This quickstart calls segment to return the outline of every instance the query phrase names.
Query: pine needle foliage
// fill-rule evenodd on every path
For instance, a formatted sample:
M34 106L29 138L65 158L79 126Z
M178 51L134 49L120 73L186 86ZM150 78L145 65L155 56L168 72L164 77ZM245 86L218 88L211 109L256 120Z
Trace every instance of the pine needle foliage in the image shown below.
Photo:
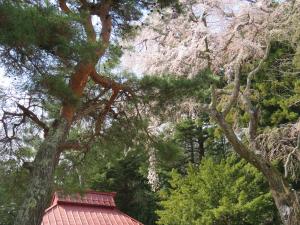
M19 48L28 48L36 46L47 51L54 51L55 48L60 48L61 52L66 49L66 47L70 45L70 40L76 35L74 27L70 26L73 19L73 17L60 14L54 7L37 7L35 6L25 7L21 4L15 3L11 1L0 2L0 44L10 47Z
M171 187L161 191L160 195L162 199L161 204L162 209L157 211L159 218L158 224L171 225L224 225L228 224L233 225L247 225L278 224L276 216L275 207L270 194L267 190L267 185L262 176L257 170L243 160L238 160L234 155L223 160L219 163L214 162L210 157L203 160L200 167L190 166L187 171L187 176L181 175L174 169L171 173Z

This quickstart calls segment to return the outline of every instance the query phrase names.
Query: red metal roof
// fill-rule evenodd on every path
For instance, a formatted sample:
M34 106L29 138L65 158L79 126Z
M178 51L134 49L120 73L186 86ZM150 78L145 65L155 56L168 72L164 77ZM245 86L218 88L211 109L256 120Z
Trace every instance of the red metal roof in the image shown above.
M69 203L83 205L95 206L112 207L116 207L115 203L114 198L116 194L115 192L99 192L89 191L82 195L78 193L77 194L69 195L63 195L63 193L59 193L59 192L54 194L54 198L52 202L56 201L59 203Z
M46 209L44 217L41 225L143 225L143 224L118 210L116 207L114 199L116 193L110 192L111 193L101 192L95 192L90 191L82 195L78 194L74 195L69 195L65 196L59 193L55 193L50 207Z

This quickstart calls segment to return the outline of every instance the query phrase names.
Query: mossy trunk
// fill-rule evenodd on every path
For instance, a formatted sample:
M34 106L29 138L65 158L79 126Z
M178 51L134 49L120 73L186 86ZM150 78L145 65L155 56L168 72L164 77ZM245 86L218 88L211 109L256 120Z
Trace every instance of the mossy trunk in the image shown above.
M229 124L225 120L222 114L216 111L212 111L211 115L220 127L236 153L237 153L248 162L257 168L264 176L268 182L274 200L282 221L283 225L300 225L300 204L298 196L296 192L291 188L286 180L280 172L266 160L259 155L257 155L250 149L244 144L240 141Z
M32 172L29 179L29 183L27 191L24 194L24 201L20 207L16 218L13 225L40 225L42 220L45 209L49 206L49 204L53 191L53 178L56 165L57 165L60 153L59 147L61 143L65 140L69 131L69 126L67 122L63 119L54 125L50 130L47 136L39 148L36 156L32 166Z
M290 187L282 175L277 171L269 170L267 175L265 175L269 183L270 189L277 208L279 212L281 219L284 225L300 225L300 205L299 198L297 192Z

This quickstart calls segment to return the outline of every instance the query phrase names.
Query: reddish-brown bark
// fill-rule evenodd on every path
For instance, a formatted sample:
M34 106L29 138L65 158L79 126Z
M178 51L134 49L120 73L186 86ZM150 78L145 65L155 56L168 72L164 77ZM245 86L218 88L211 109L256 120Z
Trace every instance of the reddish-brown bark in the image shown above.
M109 15L110 5L110 1L105 1L103 4L99 5L98 9L94 11L90 11L90 15L87 19L87 21L83 24L86 32L88 41L96 43L96 35L91 21L91 14L99 15L102 25L99 47L95 49L95 58L94 62L80 62L77 66L75 72L70 79L69 85L74 95L79 98L82 96L83 92L88 80L89 76L92 75L95 82L95 64L104 55L106 50L109 45L111 33L112 25L111 16ZM68 102L64 102L62 109L62 115L71 125L76 110L76 106ZM65 3L65 1L60 1L60 6L64 12L68 13L69 9ZM104 87L107 87L108 83L102 82L96 82L101 85L103 84L107 85ZM87 6L87 1L81 1L83 6ZM106 80L104 77L102 80Z
M94 65L90 64L84 64L80 63L77 67L75 72L71 77L69 84L70 87L74 95L79 98L82 96L85 87L88 80L89 75L94 68ZM65 102L62 109L62 115L71 125L75 111L75 105L69 102Z
M49 129L48 134L38 150L36 157L32 165L32 175L30 178L29 186L25 194L26 198L22 205L21 205L14 223L16 225L40 225L43 214L45 209L48 205L48 201L53 189L54 172L58 162L63 147L67 148L66 141L76 110L76 105L71 102L64 102L62 106L61 116ZM114 85L108 87L113 90L113 94L104 110L98 117L104 118L116 98L119 89L115 89L117 83L113 82L109 79L102 76L96 77L95 65L104 54L109 44L110 39L112 22L109 13L111 0L109 0L97 5L97 8L86 8L90 15L86 18L86 22L83 22L87 37L87 44L92 43L99 44L94 50L94 58L90 60L83 60L78 63L69 81L69 86L73 94L78 98L82 97L85 88L88 80L91 75L97 84L107 86L112 83ZM94 29L91 20L91 15L98 15L102 23L102 30L99 42L97 41ZM72 12L64 0L59 0L58 2L62 11L66 13ZM82 6L88 6L87 1L81 0ZM34 116L31 118L37 120Z

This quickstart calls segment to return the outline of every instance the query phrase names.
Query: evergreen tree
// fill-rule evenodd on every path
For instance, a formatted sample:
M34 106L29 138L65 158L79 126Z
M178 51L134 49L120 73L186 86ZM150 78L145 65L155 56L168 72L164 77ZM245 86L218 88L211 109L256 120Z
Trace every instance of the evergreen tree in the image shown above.
M154 225L156 220L155 210L157 209L156 196L154 192L152 192L149 184L145 174L143 174L143 164L145 161L145 156L143 157L135 152L130 152L122 159L118 160L115 164L105 168L104 172L99 174L93 180L91 187L96 190L115 191L117 192L116 201L118 208L134 218L140 221L146 225Z
M300 4L296 1L271 2L260 1L250 4L244 1L236 8L235 3L230 6L227 1L186 1L183 8L184 16L165 10L165 19L159 20L154 16L149 20L149 24L160 29L145 28L142 33L135 41L140 42L150 40L145 48L141 48L136 56L139 60L144 59L142 63L145 73L171 73L172 79L192 81L200 73L212 72L212 77L219 77L221 82L210 82L210 98L201 99L187 95L206 86L201 83L197 89L191 85L189 91L184 88L176 90L174 96L182 94L186 100L180 98L176 107L172 106L164 114L179 114L186 111L193 111L196 116L205 112L218 126L235 152L262 172L267 180L283 224L292 225L300 223L300 210L299 193L291 187L289 175L295 178L299 167L299 122L294 124L298 116L298 91L299 55L299 22ZM272 162L276 157L284 164L285 172L274 166ZM212 21L212 15L218 16L220 20ZM272 129L267 129L266 125L271 125ZM291 123L283 126L287 122Z
M267 184L264 180L262 175L254 168L243 160L238 160L233 154L219 163L214 162L211 158L205 158L199 167L190 165L186 176L180 175L176 170L172 170L170 183L171 187L160 191L160 194L162 199L160 203L162 208L157 211L159 218L158 224L164 224L181 225L185 224L196 225L211 225L216 224L221 225L225 224L238 225L246 225L281 224L276 212L276 208L269 192Z
M300 115L299 93L300 87L299 80L300 76L293 62L295 54L295 50L291 47L289 43L279 42L273 42L271 47L269 56L260 72L257 75L254 81L254 86L256 91L253 95L253 98L260 110L261 116L260 122L262 127L270 126L272 127L291 122L296 122Z
M44 132L44 138L36 148L36 154L31 166L31 170L28 187L23 197L23 201L18 211L14 224L39 225L45 209L48 205L53 189L54 172L63 151L75 149L79 150L88 148L95 138L103 131L109 116L113 119L114 112L111 108L117 100L132 97L133 93L123 80L119 82L96 70L98 62L108 61L120 52L116 50L117 42L112 40L130 33L132 29L131 22L142 17L144 11L160 3L164 6L173 1L113 1L109 0L99 1L91 1L85 0L75 1L59 0L54 2L46 1L14 1L0 0L0 30L1 64L5 66L7 75L16 78L20 93L25 93L25 105L17 104L14 112L4 111L2 121L4 129L1 140L6 150L15 150L16 141L21 144L20 132L25 129L28 120L39 130ZM86 128L84 134L71 131L80 124ZM82 137L90 137L78 139L78 135ZM95 25L93 18L97 18ZM46 113L39 115L41 111Z

